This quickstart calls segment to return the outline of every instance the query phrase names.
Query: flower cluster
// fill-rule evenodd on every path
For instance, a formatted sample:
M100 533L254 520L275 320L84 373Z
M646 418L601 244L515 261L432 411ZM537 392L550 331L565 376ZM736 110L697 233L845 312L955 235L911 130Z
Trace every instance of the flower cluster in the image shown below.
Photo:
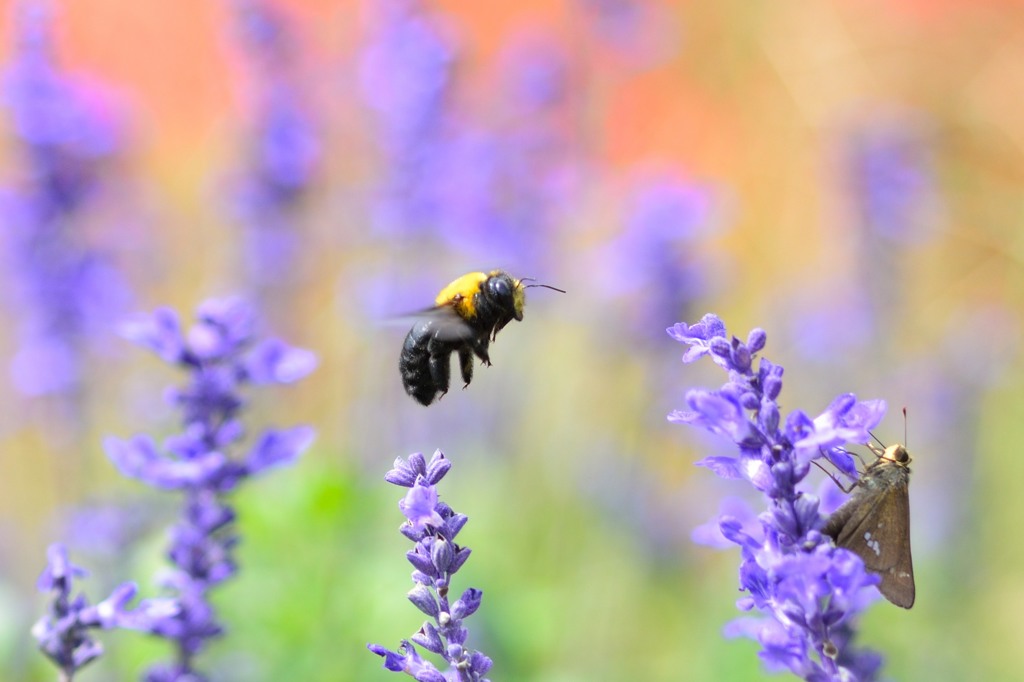
M126 337L156 352L161 358L188 371L190 380L186 386L169 390L167 399L183 412L183 432L166 439L160 447L146 434L127 440L107 438L105 450L122 473L157 488L184 491L185 497L181 520L172 528L168 555L174 567L161 582L177 595L178 612L154 624L154 633L177 642L178 657L175 663L151 669L146 679L152 682L204 679L193 669L193 659L209 639L223 632L207 597L209 589L234 575L237 569L232 552L239 539L234 530L235 512L225 499L242 481L269 468L292 462L313 440L313 430L307 427L265 430L243 456L229 456L229 450L246 435L238 416L245 404L240 392L245 384L293 383L315 368L316 358L310 351L293 348L276 339L257 339L254 310L238 298L208 300L198 308L198 321L186 334L173 311L163 308L150 317L130 323L123 330Z
M882 663L878 654L853 649L850 643L857 614L877 597L867 588L878 583L878 577L866 572L862 561L850 551L836 548L820 531L824 522L817 497L798 489L814 460L824 456L843 472L856 475L852 458L842 447L847 443L866 443L885 412L884 401L858 401L850 393L837 397L824 413L814 419L796 409L783 420L778 402L784 369L762 357L755 367L755 355L765 347L766 335L762 329L752 330L745 343L727 335L723 322L710 313L695 325L680 323L666 330L673 338L689 347L682 360L688 364L706 355L728 372L729 380L718 391L692 390L686 394L687 410L673 411L668 420L697 426L731 440L739 450L736 456L711 456L698 462L725 479L744 479L764 495L769 507L763 514L724 514L717 520L722 537L741 547L740 588L748 594L736 604L742 611L758 611L769 618L740 618L727 628L727 634L749 636L762 644L761 658L771 670L788 670L807 680L874 680Z
M87 574L84 570L69 561L65 547L54 543L47 550L48 562L37 583L40 592L53 592L53 598L48 613L34 625L32 632L44 654L60 668L63 680L70 682L77 671L100 656L103 651L102 645L90 637L88 630L120 628L151 632L161 620L173 616L177 611L177 604L171 599L151 599L141 601L135 610L128 610L127 605L134 597L137 589L133 583L124 583L115 588L108 598L93 606L83 593L72 598L73 579Z
M397 652L374 644L367 645L370 650L384 658L384 667L389 670L406 673L420 682L486 682L485 676L492 665L491 658L465 647L468 631L463 625L464 619L475 613L481 604L482 592L471 587L452 603L447 599L452 577L468 559L470 550L455 543L455 538L469 518L456 512L439 500L435 486L450 469L451 463L440 451L436 451L428 463L420 452L410 455L407 463L399 457L384 478L387 482L410 489L398 506L407 520L399 530L416 545L406 556L414 568L412 576L416 586L407 594L410 601L430 618L410 640L402 640ZM414 644L443 657L450 666L444 674L418 654Z

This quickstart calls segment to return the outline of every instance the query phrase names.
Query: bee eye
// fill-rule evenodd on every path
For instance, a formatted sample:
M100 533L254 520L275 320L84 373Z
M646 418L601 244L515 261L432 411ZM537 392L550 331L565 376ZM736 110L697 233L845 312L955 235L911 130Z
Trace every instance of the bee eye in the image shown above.
M492 290L495 295L501 297L508 297L512 294L511 288L507 280L503 279L495 279L492 283Z

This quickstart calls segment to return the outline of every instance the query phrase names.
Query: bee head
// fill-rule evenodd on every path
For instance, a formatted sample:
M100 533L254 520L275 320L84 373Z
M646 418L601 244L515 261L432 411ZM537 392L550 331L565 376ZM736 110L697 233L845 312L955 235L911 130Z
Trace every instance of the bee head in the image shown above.
M494 271L486 281L484 287L487 294L506 314L517 321L522 321L525 302L525 293L521 281L513 278L503 271Z

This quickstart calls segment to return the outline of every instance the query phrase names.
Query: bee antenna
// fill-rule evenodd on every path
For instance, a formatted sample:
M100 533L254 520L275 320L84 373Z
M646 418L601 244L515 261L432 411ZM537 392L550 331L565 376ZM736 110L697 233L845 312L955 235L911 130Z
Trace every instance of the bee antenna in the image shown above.
M522 288L541 287L551 289L563 293L568 293L563 290L550 285L542 284L528 284ZM523 282L531 281L529 282L536 282L536 278L528 277L523 277L518 281Z
M561 293L567 293L566 291L555 287L550 285L542 284L532 284L530 285L525 285L524 288L539 287L547 288L553 290L557 291Z

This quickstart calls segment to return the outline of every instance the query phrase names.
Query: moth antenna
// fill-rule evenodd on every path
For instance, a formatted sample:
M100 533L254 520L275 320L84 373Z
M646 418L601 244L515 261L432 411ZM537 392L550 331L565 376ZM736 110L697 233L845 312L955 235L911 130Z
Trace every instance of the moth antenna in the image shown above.
M886 447L887 447L873 432L869 432L870 436L874 439L879 446L884 449Z
M905 405L902 409L904 420L904 435L903 444L906 448L907 438L907 409Z

